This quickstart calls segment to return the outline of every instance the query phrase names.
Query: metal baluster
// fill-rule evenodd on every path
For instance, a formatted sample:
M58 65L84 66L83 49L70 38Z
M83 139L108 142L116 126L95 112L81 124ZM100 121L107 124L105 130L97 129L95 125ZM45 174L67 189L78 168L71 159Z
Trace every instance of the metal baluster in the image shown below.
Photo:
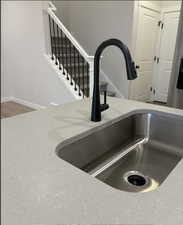
M65 75L65 65L64 52L64 47L63 38L63 34L62 30L60 30L61 32L61 39L62 53L62 59L63 71L63 75Z
M57 41L58 39L57 44L57 56L59 64L59 69L60 67L60 52L59 39L59 28L57 23Z
M87 90L86 93L88 98L89 96L89 64L87 62L87 88L86 86Z
M52 35L53 43L53 55L55 55L55 47L56 47L54 33L54 20L52 18L51 22L52 20L52 29L53 37ZM54 58L54 57L53 56L53 58Z
M59 40L58 44L59 42L59 70L61 70L62 56L62 49L61 36L61 30L59 27L59 35L58 36Z
M74 59L74 75L75 85L74 90L76 91L77 90L76 83L76 50L74 46L74 57L73 55Z
M86 90L84 87L85 83L85 75L84 77L85 73L85 61L83 57L82 58L82 72L83 86L83 98L84 98Z
M64 41L65 39L66 52L65 50L66 60L66 66L67 76L67 80L69 80L68 71L68 52L67 48L68 46L67 41L68 39L65 35Z
M70 70L71 80L70 84L73 85L73 75L72 62L72 56L71 58L72 50L72 45L70 39L69 42L69 46L70 52L69 50L70 56L70 61L69 59L70 63Z
M49 21L50 35L51 49L51 59L53 60L54 59L53 54L53 44L52 33L51 26L51 22L52 18L51 20L49 13L48 15L49 17Z
M81 91L80 93L81 89L80 78L81 73L80 75L80 55L78 51L77 52L77 57L78 61L77 59L78 63L78 74L79 78L78 76L79 80L78 78L79 85L78 83L79 89L79 96L81 96ZM84 87L83 86L83 88L84 88Z
M57 44L56 46L57 42L55 28L55 23L53 19L53 34L54 38L55 50L55 64L58 65L57 60Z

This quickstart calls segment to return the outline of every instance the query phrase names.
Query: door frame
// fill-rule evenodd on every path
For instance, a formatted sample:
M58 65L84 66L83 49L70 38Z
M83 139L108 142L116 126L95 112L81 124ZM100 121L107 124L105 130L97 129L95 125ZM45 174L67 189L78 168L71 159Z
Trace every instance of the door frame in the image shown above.
M137 62L138 59L137 58L138 53L137 52L138 33L138 29L140 21L140 9L141 7L144 8L154 11L161 14L161 8L159 7L157 7L149 2L148 1L148 5L146 1L134 1L134 8L133 25L132 32L131 49L132 55L135 62ZM133 81L129 81L129 88L128 95L128 99L133 99L134 97L134 88ZM161 40L159 40L160 38L158 33L158 35L158 42ZM152 96L151 94L151 98L152 100Z
M167 7L161 10L161 15L160 17L162 22L164 22L164 15L165 13L169 13L180 12L180 7L176 6L172 6L174 7ZM157 86L156 86L159 74L159 67L160 65L156 66L155 65L153 75L152 86L153 90L157 91ZM160 57L160 53L161 41L163 33L162 30L160 30L158 40L159 40L157 44L156 53L158 56L159 57ZM157 99L155 95L155 94L152 93L152 96L151 101L156 101ZM176 43L175 46L176 48Z
M148 1L148 5L146 1L134 1L134 11L133 22L132 33L131 46L131 50L134 61L136 62L137 58L137 46L138 30L140 15L140 7L143 7L154 11L160 13L160 20L162 20L163 16L163 14L169 12L173 12L180 11L180 7L178 6L170 6L163 9L160 8L162 7L158 7L154 5L149 2ZM128 99L133 99L134 95L133 88L133 81L130 81L129 84ZM155 75L157 70L158 69L154 67L154 73L153 72L152 79L152 88L156 87L155 86ZM161 32L159 32L157 42L157 54L159 55L158 49L160 45L161 37ZM151 97L151 101L155 100L154 99L154 96L152 92Z

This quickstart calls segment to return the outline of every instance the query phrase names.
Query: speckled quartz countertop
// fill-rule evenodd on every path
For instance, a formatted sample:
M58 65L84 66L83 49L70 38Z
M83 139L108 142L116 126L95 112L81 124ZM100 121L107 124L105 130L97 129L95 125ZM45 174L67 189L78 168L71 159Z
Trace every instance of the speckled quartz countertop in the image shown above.
M2 120L2 218L1 225L39 225L78 224L97 224L152 225L183 225L183 159L179 163L160 187L154 191L146 193L130 193L117 190L103 183L59 158L55 152L56 147L64 141L68 141L79 138L83 135L94 131L99 126L103 126L116 120L128 113L135 110L156 110L183 116L183 110L179 110L148 104L114 98L109 98L110 109L102 113L103 117L102 122L94 123L89 120L90 114L90 100L85 100L58 107L51 107L44 110L33 112Z

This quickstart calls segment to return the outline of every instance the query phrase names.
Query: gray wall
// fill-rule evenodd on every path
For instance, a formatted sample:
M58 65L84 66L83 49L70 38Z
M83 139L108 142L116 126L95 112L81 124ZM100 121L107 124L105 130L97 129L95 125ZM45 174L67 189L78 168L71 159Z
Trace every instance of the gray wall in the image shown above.
M173 67L171 76L169 89L168 100L168 104L169 106L183 109L183 90L177 89L176 86L179 72L180 62L180 61L183 56L183 3L182 3L180 19L178 31L176 48L175 51Z
M101 42L109 38L118 38L131 48L132 38L132 33L134 6L134 1L69 1L69 4L64 6L59 5L59 3L56 4L58 11L65 11L65 17L64 22L67 27L73 33L76 38L80 43L86 50L90 55L94 55L97 47ZM126 97L128 97L129 82L127 81L124 60L119 50L114 47L109 47L104 53L101 67L104 72L109 78L121 93Z
M52 1L52 2L55 6L58 9L55 12L55 13L61 20L64 25L68 28L69 26L69 1L60 1L56 0L58 1Z
M61 104L75 100L70 92L60 80L58 76L45 59L45 38L43 18L43 12L42 1L2 1L1 28L1 66L2 64L1 73L2 80L1 85L1 97L15 97L34 103L45 106L49 105L50 101Z

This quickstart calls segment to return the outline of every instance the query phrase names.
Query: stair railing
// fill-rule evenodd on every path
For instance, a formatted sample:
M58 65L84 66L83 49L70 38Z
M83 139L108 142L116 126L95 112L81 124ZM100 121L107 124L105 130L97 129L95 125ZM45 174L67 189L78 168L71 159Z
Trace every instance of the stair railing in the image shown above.
M56 9L54 5L50 1L47 10L49 19L50 45L51 54L51 58L59 68L68 81L75 91L77 91L79 96L88 97L92 96L93 78L93 65L94 57L87 54L87 53L83 48L68 30L59 19L54 12Z

